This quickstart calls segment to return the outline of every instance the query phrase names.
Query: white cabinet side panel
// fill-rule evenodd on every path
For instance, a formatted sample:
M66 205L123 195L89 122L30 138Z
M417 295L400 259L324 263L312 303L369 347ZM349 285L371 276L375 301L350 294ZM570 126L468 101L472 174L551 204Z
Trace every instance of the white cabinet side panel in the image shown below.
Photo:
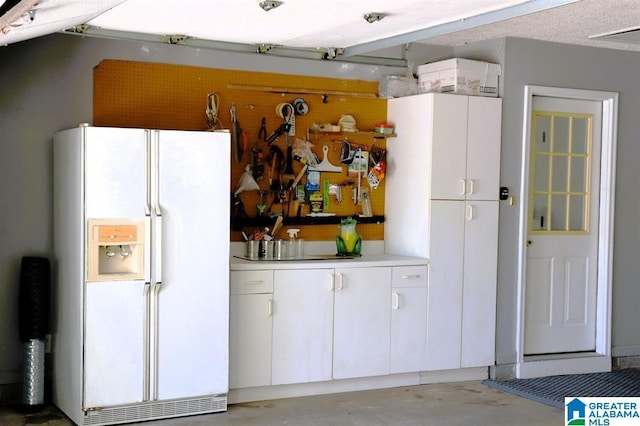
M157 308L159 313L157 366L158 374L158 399L167 399L223 393L228 391L228 362L229 272L228 268L229 248L229 193L225 188L229 188L229 135L223 133L160 131L158 135L159 145L159 206L162 212L161 239L162 243L161 260L162 283Z
M462 367L472 367L493 365L495 360L496 293L497 279L497 261L498 201L468 201L467 208L471 207L472 219L466 221L465 234L465 263L463 305L462 344Z
M272 371L272 385L332 380L333 320L333 270L275 270L273 334Z
M498 200L500 181L501 124L501 99L497 98L469 97L467 164L468 194L466 199L481 200Z
M433 200L431 204L432 220L430 234L430 255L428 292L427 329L427 370L433 370L460 368L462 304L463 259L464 229L464 201L447 201Z
M85 239L84 212L84 177L82 173L83 155L82 132L80 127L55 134L53 148L54 162L53 166L54 186L53 215L54 232L53 237L54 249L53 270L54 274L53 287L55 304L53 326L54 333L53 338L53 402L78 424L81 415L83 372L83 319L84 297L83 287L84 273L84 245Z
M433 94L426 94L388 100L387 107L387 120L395 125L398 136L387 140L387 170L385 180L385 224L384 229L385 251L392 254L425 257L427 251L428 221L428 201L430 193L431 147L431 136L433 120L432 111Z
M464 181L466 177L466 163L467 123L468 117L467 96L444 94L436 94L434 103L433 116L433 156L431 194L431 199L465 199Z

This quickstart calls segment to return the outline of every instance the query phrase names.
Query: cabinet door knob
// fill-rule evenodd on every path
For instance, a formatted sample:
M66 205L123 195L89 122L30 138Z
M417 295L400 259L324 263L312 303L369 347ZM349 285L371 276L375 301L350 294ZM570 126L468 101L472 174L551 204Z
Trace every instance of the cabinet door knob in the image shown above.
M530 240L528 240L526 246L527 244L527 248L528 247L532 246L533 242Z

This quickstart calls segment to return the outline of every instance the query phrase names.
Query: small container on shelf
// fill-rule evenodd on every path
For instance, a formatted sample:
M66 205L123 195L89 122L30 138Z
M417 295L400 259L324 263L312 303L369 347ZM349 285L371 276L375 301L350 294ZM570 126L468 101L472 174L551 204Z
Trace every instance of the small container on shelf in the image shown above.
M376 123L375 126L374 130L376 133L387 134L393 134L394 130L394 125L387 123Z

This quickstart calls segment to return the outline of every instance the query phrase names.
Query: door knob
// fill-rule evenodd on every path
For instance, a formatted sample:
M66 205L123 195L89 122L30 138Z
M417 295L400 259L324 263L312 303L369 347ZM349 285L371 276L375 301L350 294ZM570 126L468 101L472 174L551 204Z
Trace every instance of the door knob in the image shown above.
M533 244L531 240L528 240L527 243L527 247L533 246L531 245Z

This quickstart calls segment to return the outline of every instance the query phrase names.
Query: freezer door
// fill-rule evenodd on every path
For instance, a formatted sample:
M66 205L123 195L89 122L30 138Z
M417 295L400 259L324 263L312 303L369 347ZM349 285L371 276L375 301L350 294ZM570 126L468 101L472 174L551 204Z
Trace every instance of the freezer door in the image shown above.
M228 388L228 331L229 275L228 264L229 250L230 174L229 170L230 134L209 132L158 131L157 136L158 153L157 206L162 216L160 236L154 234L153 241L162 241L160 273L162 283L157 294L158 328L155 335L157 339L156 382L151 394L161 400L211 394L226 393Z
M84 129L85 135L84 145L85 153L85 177L86 215L88 219L122 219L129 218L139 220L143 219L145 214L145 205L147 198L147 162L145 129L132 129L88 127Z
M86 305L84 363L84 395L83 408L87 409L124 404L142 402L145 383L144 369L146 312L145 285L143 281L110 281L108 282L90 282L86 284Z

